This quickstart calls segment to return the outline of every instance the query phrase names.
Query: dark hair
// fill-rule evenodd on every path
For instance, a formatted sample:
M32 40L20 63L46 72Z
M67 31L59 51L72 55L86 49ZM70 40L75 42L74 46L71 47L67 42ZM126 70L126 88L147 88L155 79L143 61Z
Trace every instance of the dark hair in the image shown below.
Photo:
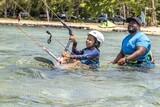
M97 38L93 36L95 40L95 41L94 45L97 50L100 51L99 49L100 45L100 43L101 42L97 41ZM92 36L92 35L91 34L91 36Z
M99 51L100 43L100 42L96 40L95 45L96 48L99 52L100 50Z

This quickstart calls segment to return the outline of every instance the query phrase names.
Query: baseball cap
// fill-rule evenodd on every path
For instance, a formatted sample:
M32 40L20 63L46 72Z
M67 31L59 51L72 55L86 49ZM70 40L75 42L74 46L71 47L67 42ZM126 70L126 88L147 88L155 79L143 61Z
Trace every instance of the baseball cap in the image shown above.
M135 21L140 27L142 24L141 20L137 17L129 17L131 18L127 18L126 22L130 23L131 21Z

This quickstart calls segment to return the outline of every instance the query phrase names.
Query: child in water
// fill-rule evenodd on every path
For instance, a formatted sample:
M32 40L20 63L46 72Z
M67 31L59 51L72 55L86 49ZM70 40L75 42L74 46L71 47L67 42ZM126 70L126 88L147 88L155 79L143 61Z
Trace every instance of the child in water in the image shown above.
M100 63L99 61L100 53L99 47L103 44L104 40L104 37L102 33L98 31L94 30L93 30L89 32L88 35L86 42L86 48L82 49L83 50L78 50L77 47L77 41L74 35L70 37L70 40L73 42L72 51L71 55L65 52L64 54L63 52L63 56L64 60L60 63L66 64L64 63L70 63L71 59L74 63L76 59L77 62L77 60L81 62L81 64L84 64L89 66L89 68L95 69L99 67Z

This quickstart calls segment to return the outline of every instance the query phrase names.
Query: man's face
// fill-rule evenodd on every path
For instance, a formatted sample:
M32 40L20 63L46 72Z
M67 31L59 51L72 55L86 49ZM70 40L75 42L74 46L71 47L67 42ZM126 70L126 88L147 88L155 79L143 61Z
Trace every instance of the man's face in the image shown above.
M140 27L136 21L130 21L128 25L128 32L132 34L136 33L140 28Z

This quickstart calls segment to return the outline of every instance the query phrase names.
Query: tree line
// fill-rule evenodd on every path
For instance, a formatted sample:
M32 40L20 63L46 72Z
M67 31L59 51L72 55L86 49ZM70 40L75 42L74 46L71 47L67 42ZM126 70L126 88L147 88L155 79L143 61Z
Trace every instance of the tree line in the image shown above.
M51 10L55 12L57 15L64 14L66 15L68 21L69 20L73 18L79 21L84 20L84 21L90 19L95 19L102 14L108 14L108 17L113 17L116 15L120 15L124 17L125 18L133 16L139 16L143 10L144 14L145 13L147 21L149 25L157 25L159 21L160 17L160 0L0 0L0 17L11 18L16 18L20 12L25 15L29 17L26 18L30 18L39 19L43 17L47 19L48 21L54 19L54 15L51 11ZM49 10L46 6L45 2L50 8Z

